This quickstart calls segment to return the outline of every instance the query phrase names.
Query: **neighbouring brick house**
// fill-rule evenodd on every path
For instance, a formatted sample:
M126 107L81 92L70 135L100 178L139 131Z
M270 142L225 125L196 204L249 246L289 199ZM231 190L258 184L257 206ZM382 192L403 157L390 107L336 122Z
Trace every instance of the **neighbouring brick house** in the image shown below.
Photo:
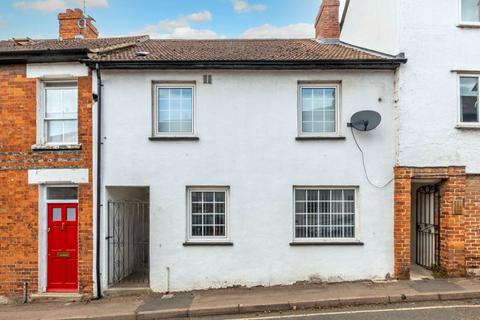
M16 39L0 41L0 141L0 234L0 296L21 297L24 284L30 293L40 293L48 291L64 291L77 292L88 296L94 293L94 285L93 174L93 90L92 71L80 62L92 50L123 46L136 41L139 37L96 39L98 34L89 17L84 17L82 11L77 9L59 14L60 40L48 40ZM59 229L67 237L74 237L78 233L77 247L68 248L59 243L58 248L48 248L49 237ZM54 272L48 269L50 265L56 265ZM55 261L55 255L65 260Z

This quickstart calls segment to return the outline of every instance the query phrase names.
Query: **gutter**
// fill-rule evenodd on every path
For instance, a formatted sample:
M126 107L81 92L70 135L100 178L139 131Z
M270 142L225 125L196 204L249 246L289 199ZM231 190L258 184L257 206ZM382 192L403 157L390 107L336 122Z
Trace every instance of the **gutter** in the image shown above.
M368 69L393 70L397 68L402 64L407 62L405 58L399 57L398 58L373 60L332 60L280 61L130 61L126 60L122 61L101 61L83 60L89 66L101 64L103 69L201 69L233 69L256 70L285 70L344 69Z
M60 49L38 50L12 51L6 51L0 52L0 64L13 63L26 63L49 62L66 62L77 61L88 57L89 50L85 48L76 48L74 49Z
M97 170L96 174L97 178L96 193L96 235L97 233L96 242L96 276L97 298L102 298L101 285L100 258L100 251L101 243L100 238L101 230L100 226L101 212L101 158L102 140L101 136L102 104L102 82L100 66L98 63L95 66L97 78Z

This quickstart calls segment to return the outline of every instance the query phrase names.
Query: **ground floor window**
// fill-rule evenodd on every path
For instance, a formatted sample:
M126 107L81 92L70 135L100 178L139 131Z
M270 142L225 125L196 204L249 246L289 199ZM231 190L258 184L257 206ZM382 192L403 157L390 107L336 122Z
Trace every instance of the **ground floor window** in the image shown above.
M227 212L228 188L223 187L221 188L188 188L188 208L189 232L188 236L189 240L220 239L227 238Z
M356 190L352 188L311 188L297 187L294 192L295 202L295 239L300 241L303 240L313 240L317 239L321 240L336 239L356 239L356 223L357 219L356 212Z

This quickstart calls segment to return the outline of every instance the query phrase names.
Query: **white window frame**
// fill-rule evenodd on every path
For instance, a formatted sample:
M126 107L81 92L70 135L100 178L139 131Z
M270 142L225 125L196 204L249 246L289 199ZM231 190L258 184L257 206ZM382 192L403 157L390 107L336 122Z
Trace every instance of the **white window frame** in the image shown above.
M196 82L173 82L153 81L153 95L152 128L152 133L153 137L195 137L196 111ZM192 132L158 132L158 89L161 88L180 88L178 89L187 88L192 89Z
M37 86L40 90L37 99L37 144L42 145L54 146L69 145L78 145L79 141L79 116L80 110L77 96L77 117L78 118L72 119L67 118L63 119L56 119L59 120L77 120L77 134L76 141L72 142L48 142L47 136L47 131L46 104L46 91L49 84L56 83L60 83L71 84L70 86L60 87L56 88L63 89L71 88L75 87L77 90L77 95L78 95L78 79L67 78L69 79L41 80L40 79Z
M458 21L457 25L461 27L463 26L466 27L470 26L471 27L480 27L480 21L477 22L473 21L464 21L462 15L462 0L458 0Z
M336 82L327 82L323 83L298 83L297 102L297 117L298 137L339 137L341 133L340 130L341 108L341 87L340 83ZM302 93L303 89L335 89L335 132L303 132L302 115Z
M230 243L229 227L229 223L230 217L229 218L230 194L230 187L226 186L187 186L186 199L186 211L187 215L186 234L186 243ZM192 236L192 215L191 211L192 209L191 196L192 192L225 192L225 236Z
M300 185L302 186L294 186L292 196L293 201L292 206L292 243L296 244L297 243L343 243L353 243L357 242L360 243L360 216L358 195L359 193L359 186L306 186ZM355 236L351 238L296 238L296 197L295 190L353 190L354 192L355 219L354 232Z
M467 77L468 78L477 78L480 86L480 74L476 73L459 73L457 76L457 114L458 112L457 119L457 126L460 127L471 127L480 128L480 106L477 107L477 122L462 122L462 117L461 84L461 78ZM480 104L480 89L479 91L478 101Z

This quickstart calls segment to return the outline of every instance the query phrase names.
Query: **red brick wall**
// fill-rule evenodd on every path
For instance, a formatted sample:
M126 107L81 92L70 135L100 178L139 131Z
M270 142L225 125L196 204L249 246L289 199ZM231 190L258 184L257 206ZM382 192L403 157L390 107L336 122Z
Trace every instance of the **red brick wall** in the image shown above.
M396 278L409 278L411 259L410 245L411 239L411 185L413 179L441 179L440 188L440 266L451 276L461 276L465 274L467 251L475 255L476 250L473 230L480 227L475 212L472 208L478 208L478 201L480 197L472 200L473 195L479 196L479 192L475 193L476 181L467 178L464 167L395 167L394 218L394 266ZM467 228L470 228L470 236L466 236ZM471 261L474 256L470 256ZM466 201L467 205L463 206Z
M91 76L78 78L79 104L79 141L82 145L82 150L66 151L32 151L30 147L36 143L36 79L26 79L26 65L2 65L0 71L0 149L0 294L12 297L21 295L23 281L28 282L31 292L38 292L38 223L39 209L38 186L28 184L27 169L46 168L89 168L89 184L81 185L79 189L79 273L80 291L90 295L92 290L93 233L92 226L92 152L92 103Z
M477 274L480 270L480 175L468 175L466 180L465 203L465 254L467 271L468 270L472 271L475 270Z
M323 0L323 1L316 19L315 26L316 38L339 39L340 35L339 10L340 2L339 0Z

